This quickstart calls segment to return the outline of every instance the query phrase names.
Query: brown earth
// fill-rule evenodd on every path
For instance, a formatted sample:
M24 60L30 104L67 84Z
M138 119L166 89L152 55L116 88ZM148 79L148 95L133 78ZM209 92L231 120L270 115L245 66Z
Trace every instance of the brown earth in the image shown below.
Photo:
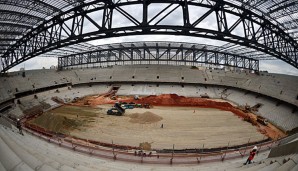
M141 114L139 113L134 113L128 116L131 118L129 122L136 123L145 124L149 124L157 122L162 120L163 118L153 113L149 112L146 112Z
M270 124L268 126L264 126L257 122L256 121L256 115L252 113L247 113L228 102L217 101L215 100L203 98L189 97L179 96L175 94L164 94L162 95L152 95L139 98L141 99L136 100L131 96L125 96L117 97L116 100L112 100L110 97L102 95L103 96L88 96L80 99L75 102L70 104L76 106L89 106L94 107L98 105L107 104L113 104L116 102L126 102L128 103L133 102L139 104L149 104L153 106L182 106L208 108L214 108L226 111L230 111L239 117L244 119L248 117L252 119L247 120L253 124L253 125L257 126L259 131L263 134L273 139L281 138L286 136L286 134L277 128ZM142 117L140 114L136 114L136 118L132 118L130 122L135 123L147 123L145 122L151 123L145 119L149 119L151 114L146 114Z

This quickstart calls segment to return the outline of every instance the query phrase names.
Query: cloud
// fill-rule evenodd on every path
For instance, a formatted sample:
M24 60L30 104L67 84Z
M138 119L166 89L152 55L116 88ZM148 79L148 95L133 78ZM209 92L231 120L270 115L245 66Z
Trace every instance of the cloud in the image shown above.
M262 60L264 61L260 61L260 70L267 71L271 73L277 73L282 74L293 75L298 76L298 69L280 60L268 61L270 60Z
M17 66L12 68L10 71L18 71L22 68L25 68L25 70L40 69L42 69L44 67L47 69L49 69L52 65L57 66L58 62L58 60L57 58L45 57L36 57L31 59L30 59L26 61L21 64L17 65Z
M127 36L112 38L101 39L88 42L89 43L93 45L99 45L115 43L129 42L148 41L167 41L182 42L193 43L202 44L215 45L219 46L224 44L227 43L222 41L216 40L203 38L195 37L184 36L166 35L139 35L137 36Z

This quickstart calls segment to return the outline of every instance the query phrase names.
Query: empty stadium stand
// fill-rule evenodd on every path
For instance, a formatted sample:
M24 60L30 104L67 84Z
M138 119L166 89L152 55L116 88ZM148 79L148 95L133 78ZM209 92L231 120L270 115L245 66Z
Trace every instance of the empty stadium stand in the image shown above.
M40 107L44 112L60 105L51 99L56 97L67 103L76 98L90 95L107 93L115 84L120 87L116 95L147 95L176 94L181 96L194 97L200 97L229 100L233 105L250 105L248 106L260 105L256 114L265 117L272 123L287 133L298 128L298 112L297 108L298 104L297 94L298 90L298 77L286 75L274 74L262 72L258 74L241 71L231 71L207 69L192 69L186 66L138 65L134 65L129 67L121 66L115 66L107 68L71 69L61 71L51 70L44 70L23 71L8 73L7 75L0 77L0 111L1 116L13 118L19 118L26 117L32 108ZM82 155L70 153L71 157L69 162L63 162L55 159L56 155L50 152L50 151L59 147L51 145L48 148L45 142L38 145L42 140L29 140L29 135L23 136L19 135L16 128L2 117L0 120L0 134L1 154L6 154L7 156L1 156L0 170L94 170L90 168L111 168L120 167L120 165L114 166L110 163L105 161L84 156L85 161L91 160L101 163L100 167L88 162L84 162L78 161L75 157ZM297 170L297 154L284 154L273 157L267 157L267 153L258 158L255 163L247 166L242 165L243 159L234 161L234 163L224 162L218 166L213 165L194 167L201 168L208 170L279 170ZM37 146L38 152L34 153L32 147ZM139 166L125 166L128 170ZM51 155L50 160L46 157L49 153ZM59 153L62 157L67 154ZM164 170L171 170L168 166ZM58 150L65 151L63 148Z

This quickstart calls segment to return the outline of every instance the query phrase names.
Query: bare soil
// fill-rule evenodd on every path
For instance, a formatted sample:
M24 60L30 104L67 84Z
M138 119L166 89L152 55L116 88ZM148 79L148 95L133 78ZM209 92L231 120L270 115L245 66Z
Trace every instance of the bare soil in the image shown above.
M242 119L247 116L256 117L253 113L245 113L228 102L220 100L216 100L197 98L188 98L171 94L166 95L141 97L139 100L134 100L133 97L127 96L118 97L117 100L111 100L110 97L98 96L91 96L80 99L76 102L48 112L29 122L38 125L51 131L58 132L86 139L90 139L107 143L111 143L112 141L116 144L135 146L146 144L150 144L150 148L171 148L174 143L176 149L189 148L201 148L203 145L207 148L219 147L228 145L239 145L250 142L263 140L267 136L272 138L283 137L284 133L272 125L266 126L258 124L254 125ZM107 115L106 112L117 101L138 103L143 104L148 103L154 107L150 109L140 108L130 109L126 109L125 116L115 116Z
M162 120L163 118L151 112L147 112L143 113L134 113L128 116L132 119L129 120L129 122L133 123L146 124L151 124Z

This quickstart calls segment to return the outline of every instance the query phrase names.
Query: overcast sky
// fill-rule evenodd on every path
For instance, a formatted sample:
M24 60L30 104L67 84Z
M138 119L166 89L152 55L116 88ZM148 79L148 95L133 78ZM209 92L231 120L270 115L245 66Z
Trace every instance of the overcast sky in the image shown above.
M89 42L87 42L93 45L97 45L113 43L129 42L140 41L171 41L204 44L220 46L226 44L227 42L220 41L216 40L193 37L180 36L158 35L147 35L145 36L128 36L96 40ZM266 60L267 61L260 61L260 70L266 70L273 73L280 73L294 75L298 75L298 69L297 69L286 63L279 60L270 61ZM57 58L42 58L36 57L25 62L17 66L9 71L15 71L21 68L25 67L26 70L33 69L39 69L43 67L48 68L53 65L56 66L57 64ZM172 13L163 20L160 24L179 25L183 24L180 7ZM117 27L128 26L133 25L129 20L124 17L118 12L114 10L113 23L113 27ZM211 14L204 20L200 23L198 27L212 29L216 30L217 28L216 19L214 14ZM123 9L129 13L138 20L141 21L142 17L142 10L141 6L133 5L135 6L123 7ZM208 9L204 8L190 7L189 10L191 23L198 19L201 15L205 13ZM166 4L160 4L156 5L149 5L148 14L149 20L154 16L161 10L166 7ZM90 32L98 30L92 23L85 19L83 33ZM97 11L88 15L96 22L101 24L102 11ZM243 36L243 28L241 23L232 33L238 35ZM231 26L238 18L231 15L227 15L228 25ZM151 25L155 23L164 15L161 16L152 21ZM169 11L176 6L172 6L166 11Z

